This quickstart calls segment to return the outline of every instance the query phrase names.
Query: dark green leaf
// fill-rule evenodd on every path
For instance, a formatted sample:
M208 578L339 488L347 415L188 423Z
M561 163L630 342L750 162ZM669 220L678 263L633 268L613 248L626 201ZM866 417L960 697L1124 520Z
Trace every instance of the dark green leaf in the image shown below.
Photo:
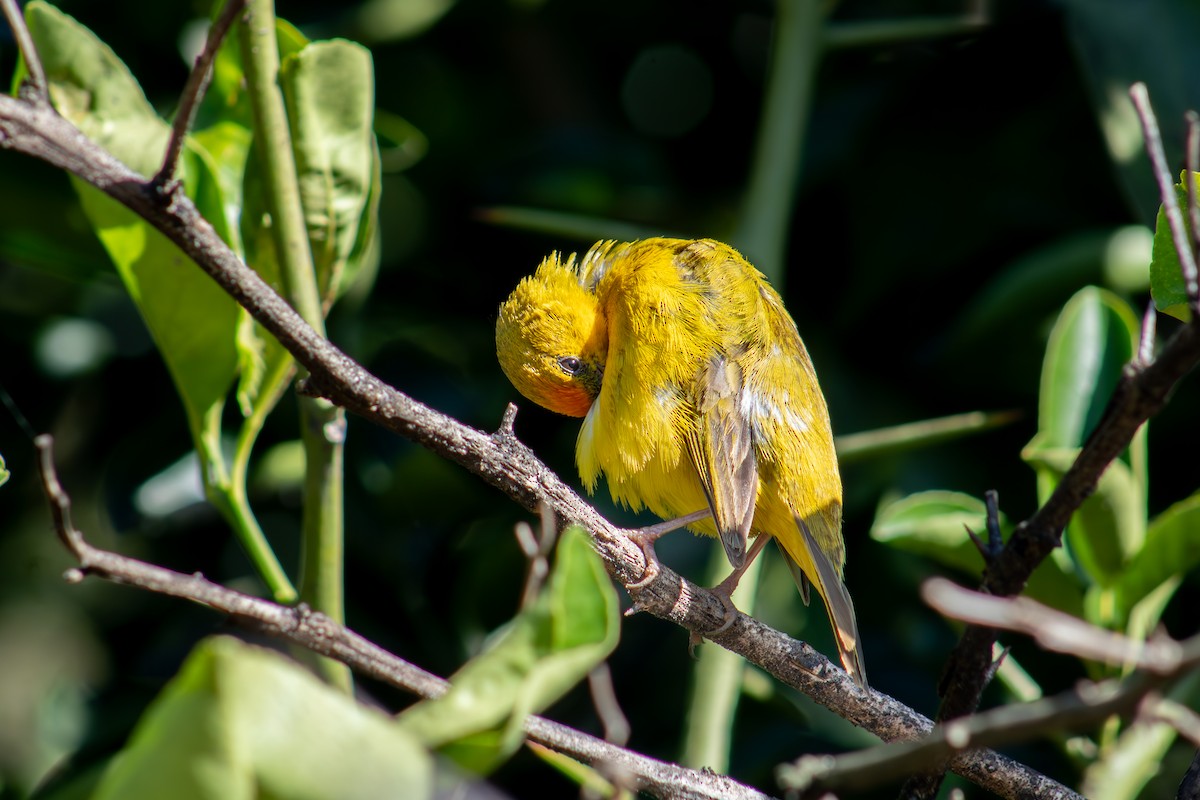
M1183 320L1189 319L1188 300L1179 258L1164 210L1161 206L1157 216L1151 267L1151 292L1157 309ZM1188 190L1184 182L1187 176L1186 170L1175 188L1180 209L1188 208ZM1200 191L1200 173L1192 173L1192 184ZM1184 223L1191 241L1191 225L1185 212Z
M1049 337L1041 377L1038 432L1021 455L1037 471L1039 502L1045 502L1101 417L1124 368L1137 350L1138 324L1127 303L1107 290L1089 287L1079 291L1065 306ZM1106 585L1115 580L1126 560L1139 549L1145 533L1145 430L1137 435L1127 452L1106 471L1096 492L1086 500L1066 530L1067 553L1090 580Z

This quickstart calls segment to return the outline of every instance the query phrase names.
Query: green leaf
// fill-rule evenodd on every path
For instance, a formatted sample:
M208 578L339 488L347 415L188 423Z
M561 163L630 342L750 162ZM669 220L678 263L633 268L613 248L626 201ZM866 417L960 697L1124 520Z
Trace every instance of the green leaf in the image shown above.
M1120 577L1128 560L1139 551L1145 538L1145 491L1125 461L1117 459L1103 473L1093 494L1086 499L1074 516L1066 531L1064 540L1071 562L1079 567L1088 578L1102 586L1108 586ZM1023 457L1038 472L1039 496L1045 501L1078 454L1079 450L1035 450L1024 451Z
M1156 221L1152 259L1150 267L1151 293L1158 310L1185 321L1189 318L1188 299L1178 255L1164 209L1160 206ZM1186 210L1188 206L1187 172L1184 171L1175 189L1180 208ZM1192 173L1191 178L1196 191L1200 193L1200 173ZM1184 222L1188 235L1188 241L1192 241L1190 220L1185 210Z
M1119 578L1111 587L1113 592L1111 615L1112 625L1123 626L1134 607L1165 584L1177 585L1179 579L1200 565L1200 492L1168 508L1153 520L1149 526L1144 544L1123 570Z
M1112 293L1095 287L1086 287L1075 294L1064 307L1050 335L1043 364L1039 401L1039 431L1035 441L1037 449L1073 448L1082 446L1087 435L1099 419L1120 377L1122 370L1136 351L1138 323L1128 304Z
M11 476L11 473L6 468L3 456L0 456L0 486L7 482Z
M1050 334L1043 365L1039 402L1039 430L1021 455L1037 472L1039 502L1046 501L1100 419L1123 372L1137 349L1138 323L1128 304L1112 293L1092 286L1079 291L1065 306ZM1073 564L1091 580L1106 586L1115 580L1127 559L1140 548L1145 535L1146 457L1144 428L1135 438L1128 450L1103 474L1097 491L1085 501L1066 530L1066 550L1056 552L1056 560Z
M405 797L432 797L432 762L425 750L389 718L357 703L327 686L297 664L273 651L251 646L229 637L214 637L201 643L139 721L126 747L112 763L95 794L97 800L159 798L168 785L171 797L183 800L236 800L256 798L370 798L395 796L401 786Z
M361 255L374 232L380 175L379 156L373 129L374 87L370 51L345 39L311 43L281 62L280 83L285 96L304 213L315 265L323 297L333 297L352 282Z
M522 743L525 716L540 712L581 681L599 663L611 653L620 635L617 596L586 534L576 525L565 530L556 550L556 561L548 583L537 600L494 636L485 652L465 664L451 679L451 688L443 697L415 705L400 716L400 723L428 746L442 748L463 765L480 773L495 768Z
M1167 753L1177 736L1177 729L1169 722L1148 721L1126 727L1113 743L1103 748L1099 758L1085 770L1080 788L1082 794L1092 800L1133 800L1141 796L1147 783L1159 773ZM1169 689L1166 696L1182 705L1195 708L1200 675L1192 671Z
M890 546L927 557L943 565L966 573L977 579L982 577L984 559L967 533L968 527L986 541L986 506L980 499L962 493L946 491L928 491L910 495L884 505L877 513L871 531L872 538ZM1068 613L1080 614L1083 606L1083 595L1076 579L1053 560L1046 560L1031 576L1026 589L1027 595L1045 604ZM1008 522L1001 513L1000 520L1002 535L1006 542L1011 532Z
M235 303L167 239L134 214L99 191L72 178L84 209L139 309L179 390L198 446L216 438L210 426L219 421L219 413L237 365L232 335L239 314ZM57 109L84 132L133 169L146 175L157 171L170 131L150 106L135 79L114 53L88 30L50 5L35 0L26 7L27 21L47 73L51 96ZM203 158L185 157L183 166L193 188L203 177L214 181Z
M928 557L946 566L975 575L981 574L984 559L966 531L968 527L986 541L986 507L983 501L967 494L949 491L928 491L912 494L887 504L877 512L870 534L874 540L903 550ZM1007 527L1006 521L1001 517L1002 530Z
M167 366L182 401L195 448L201 457L208 496L227 518L277 600L287 602L296 594L254 520L240 480L253 440L290 375L291 362L276 342L255 329L244 311L166 237L116 201L78 179L71 178L84 211L141 314ZM26 17L45 68L55 107L85 133L138 173L149 176L159 169L171 131L146 100L136 80L116 55L81 24L39 0L26 7ZM236 249L241 247L235 224L241 200L239 170L244 159L247 133L235 122L210 121L210 126L186 143L179 166L184 190L219 234ZM227 393L240 373L239 397L248 420L241 429L233 467L233 482L220 447L222 411Z

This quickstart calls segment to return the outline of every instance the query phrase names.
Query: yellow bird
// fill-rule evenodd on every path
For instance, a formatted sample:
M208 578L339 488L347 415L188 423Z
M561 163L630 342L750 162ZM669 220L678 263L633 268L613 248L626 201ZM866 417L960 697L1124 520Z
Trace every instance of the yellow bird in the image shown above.
M629 243L601 242L579 259L552 254L501 304L497 324L497 353L502 368L519 392L549 410L584 419L576 449L577 467L589 494L603 472L616 502L688 525L693 531L720 538L735 572L715 589L726 603L747 565L773 536L786 558L806 604L810 581L825 601L845 669L864 688L866 680L852 600L842 580L845 552L841 529L842 489L826 404L805 347L780 298L761 273L732 248L717 241L656 238ZM669 524L643 538L649 572L654 561L652 542Z

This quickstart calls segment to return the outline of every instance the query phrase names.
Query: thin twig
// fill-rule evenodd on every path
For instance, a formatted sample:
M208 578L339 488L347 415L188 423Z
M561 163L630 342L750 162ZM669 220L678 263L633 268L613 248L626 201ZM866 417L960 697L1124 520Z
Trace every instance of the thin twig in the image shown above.
M1194 110L1188 110L1185 114L1186 129L1185 144L1185 163L1187 174L1186 184L1188 191L1188 210L1191 229L1191 244L1194 252L1200 249L1200 201L1197 197L1196 184L1197 173L1200 173L1200 115Z
M1031 636L1045 649L1118 666L1130 665L1155 674L1175 673L1182 655L1178 642L1168 639L1137 640L1095 626L1026 597L1005 598L989 595L963 588L944 578L934 578L926 581L920 588L922 599L944 616L973 624L1019 632Z
M1035 738L1053 730L1072 729L1098 722L1114 714L1135 712L1142 718L1168 722L1186 735L1200 737L1200 715L1158 696L1158 689L1200 666L1200 635L1183 642L1163 638L1147 643L1134 641L1024 598L999 598L963 589L944 579L932 579L922 586L922 597L941 613L958 620L1027 633L1047 649L1116 664L1136 664L1139 670L1125 679L1082 683L1073 690L1021 705L1011 705L940 724L922 741L882 746L837 757L805 757L781 769L780 779L785 788L807 793L872 787L920 769L938 766L957 752L973 747L992 746Z
M1137 82L1130 88L1129 93L1138 115L1143 131L1146 147L1160 191L1163 209L1178 255L1187 295L1194 313L1200 313L1200 279L1191 240L1187 231L1174 187L1175 180L1169 168L1157 119L1150 105L1147 88L1144 83ZM1189 185L1193 183L1192 175L1187 175L1186 181Z
M1171 673L1160 675L1138 672L1123 680L1109 680L1097 683L1086 682L1062 694L1024 704L1004 706L938 725L929 736L918 741L884 745L832 758L807 756L781 768L777 776L784 788L806 792L861 789L879 785L921 769L935 768L958 753L974 748L1035 739L1055 730L1073 730L1092 725L1115 714L1131 712L1148 693L1200 665L1200 636L1182 644L1186 655Z
M227 0L226 5L208 30L205 45L197 57L180 98L179 106L173 121L170 138L161 168L151 181L151 185L161 190L175 175L186 135L190 129L200 101L206 92L212 76L212 65L223 41L237 16L245 8L246 0Z
M613 685L611 671L606 661L602 662L588 674L589 689L593 700L593 705L602 724L605 740L618 746L625 746L630 736L630 725L627 718L621 708Z
M22 96L29 101L41 104L49 104L48 80L27 25L16 0L0 0L0 7L9 25L24 61L29 75L22 88Z

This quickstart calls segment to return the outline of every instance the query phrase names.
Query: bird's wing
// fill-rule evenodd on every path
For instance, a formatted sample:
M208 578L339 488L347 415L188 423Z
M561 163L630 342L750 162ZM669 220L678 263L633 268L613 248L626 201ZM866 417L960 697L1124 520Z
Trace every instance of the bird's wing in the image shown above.
M688 450L703 487L721 540L732 566L739 569L745 561L749 532L754 518L758 481L758 473L751 426L740 410L744 385L742 368L725 354L712 356L701 374L695 402L697 423L688 441Z

